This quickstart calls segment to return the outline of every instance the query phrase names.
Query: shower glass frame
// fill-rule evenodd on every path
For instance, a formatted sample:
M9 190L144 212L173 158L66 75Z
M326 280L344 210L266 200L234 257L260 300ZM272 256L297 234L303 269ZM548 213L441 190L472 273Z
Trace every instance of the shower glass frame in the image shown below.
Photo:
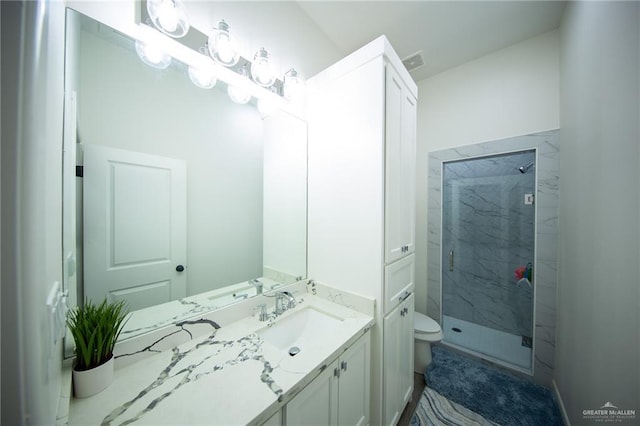
M515 279L515 268L535 265L536 210L534 199L529 205L525 198L536 194L536 149L528 149L443 161L441 165L442 210L441 235L441 322L446 343L493 359L525 372L530 372L532 368L534 321L535 310L533 285L525 278ZM525 166L525 172L518 170Z

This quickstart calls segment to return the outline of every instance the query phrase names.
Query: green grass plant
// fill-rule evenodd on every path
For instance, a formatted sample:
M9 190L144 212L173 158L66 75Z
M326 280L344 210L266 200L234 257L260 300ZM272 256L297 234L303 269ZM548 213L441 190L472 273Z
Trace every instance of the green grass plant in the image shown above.
M85 371L99 366L107 362L113 355L113 350L126 321L128 311L125 301L107 302L106 297L101 303L97 305L87 299L83 305L72 309L67 318L67 324L71 331L76 345L76 359L74 367L75 371Z

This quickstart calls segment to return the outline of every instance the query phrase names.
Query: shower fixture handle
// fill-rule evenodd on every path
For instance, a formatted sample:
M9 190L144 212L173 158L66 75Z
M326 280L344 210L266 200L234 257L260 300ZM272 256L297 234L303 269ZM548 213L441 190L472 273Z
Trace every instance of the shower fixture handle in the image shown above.
M451 250L449 252L449 271L451 271L451 273L454 269L454 252L455 251Z

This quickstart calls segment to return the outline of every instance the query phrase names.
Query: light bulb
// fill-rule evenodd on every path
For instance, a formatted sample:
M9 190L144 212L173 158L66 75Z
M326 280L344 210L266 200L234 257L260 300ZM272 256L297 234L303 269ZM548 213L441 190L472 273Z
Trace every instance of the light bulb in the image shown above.
M182 0L147 0L147 10L150 19L154 26L163 33L175 38L183 37L189 31L190 27L185 6Z
M262 47L254 56L254 60L251 66L251 72L253 80L259 85L264 87L268 87L272 85L275 81L275 77L271 69L271 66L269 62L269 55L267 51Z
M233 63L235 54L233 47L228 37L222 35L218 37L217 46L217 55L222 63Z
M237 71L241 77L237 85L229 84L227 90L229 97L236 103L240 104L244 104L248 102L251 98L251 93L247 87L248 79L247 62Z
M218 23L218 28L214 28L208 39L207 46L210 56L216 61L228 67L235 65L239 59L239 55L234 46L230 37L228 24L223 19Z
M178 25L178 18L174 3L170 0L163 0L158 9L158 21L164 30L171 32L175 31Z
M145 43L136 39L135 46L136 52L142 61L151 66L158 69L164 69L168 67L171 62L171 56L167 54L155 43Z
M251 98L251 94L244 88L238 86L230 85L228 87L228 94L231 100L236 103L240 104L244 104L248 102Z
M192 82L197 86L204 89L209 89L215 86L217 80L212 70L208 67L203 67L189 66L188 71L189 76Z
M288 100L294 100L300 96L303 87L303 83L301 79L300 79L296 70L292 68L284 75L283 89L283 93L284 97Z

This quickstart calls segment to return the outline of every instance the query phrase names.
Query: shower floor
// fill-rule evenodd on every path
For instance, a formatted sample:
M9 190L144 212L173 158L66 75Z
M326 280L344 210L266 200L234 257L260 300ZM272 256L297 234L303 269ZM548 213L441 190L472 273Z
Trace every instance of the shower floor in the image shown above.
M468 350L485 355L497 361L501 361L507 367L515 367L519 370L527 373L531 373L531 361L532 349L521 345L522 337L500 331L445 315L443 318L443 324L444 342L462 350ZM458 328L460 332L453 331L452 328Z

